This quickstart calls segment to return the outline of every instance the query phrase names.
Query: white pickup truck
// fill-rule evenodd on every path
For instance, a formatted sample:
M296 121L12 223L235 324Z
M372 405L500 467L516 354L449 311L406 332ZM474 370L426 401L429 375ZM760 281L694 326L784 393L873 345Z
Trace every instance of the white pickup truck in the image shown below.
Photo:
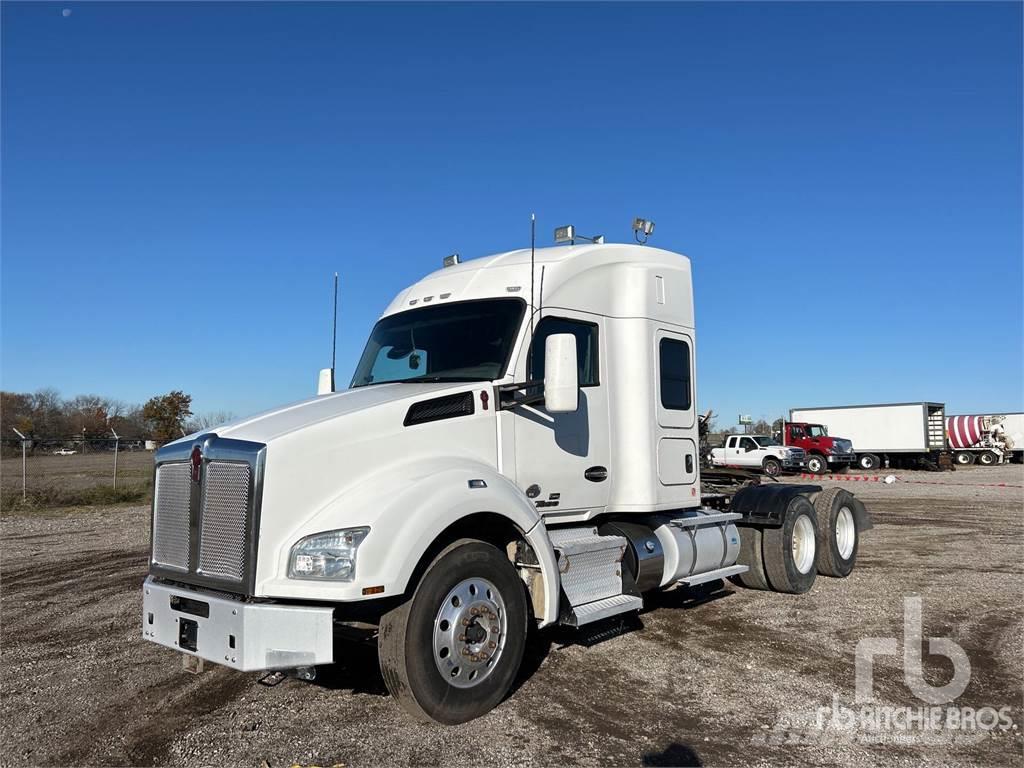
M211 662L241 671L288 670L307 680L348 653L344 643L356 632L376 644L384 683L403 708L417 718L452 724L478 717L503 701L517 675L529 632L557 623L575 627L643 608L645 592L732 578L749 588L802 594L812 587L817 574L844 577L854 568L860 533L871 525L863 505L846 491L810 485L745 486L718 508L704 507L700 487L691 267L685 256L641 245L588 244L517 250L446 266L398 293L372 330L348 390L334 392L328 370L320 395L169 443L157 452L149 575L143 587L140 632L145 639L181 653L192 672Z
M804 467L805 451L800 448L783 446L772 437L756 435L734 435L728 437L723 447L715 448L711 450L711 461L714 466L722 466L760 469L769 476L778 476L784 471L794 471Z

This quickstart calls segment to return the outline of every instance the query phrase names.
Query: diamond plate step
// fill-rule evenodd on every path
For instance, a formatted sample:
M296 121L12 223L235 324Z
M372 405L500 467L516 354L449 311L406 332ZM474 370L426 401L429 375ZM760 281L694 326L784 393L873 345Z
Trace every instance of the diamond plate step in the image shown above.
M615 615L631 611L639 611L643 606L642 598L635 596L621 594L574 607L572 613L562 622L571 626L582 626Z

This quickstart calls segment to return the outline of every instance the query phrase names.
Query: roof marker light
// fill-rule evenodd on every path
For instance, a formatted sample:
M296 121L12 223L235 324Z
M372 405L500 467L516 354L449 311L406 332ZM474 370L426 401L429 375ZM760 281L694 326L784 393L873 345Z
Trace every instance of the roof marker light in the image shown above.
M446 268L454 266L462 262L459 253L454 253L444 257L443 262L443 267Z

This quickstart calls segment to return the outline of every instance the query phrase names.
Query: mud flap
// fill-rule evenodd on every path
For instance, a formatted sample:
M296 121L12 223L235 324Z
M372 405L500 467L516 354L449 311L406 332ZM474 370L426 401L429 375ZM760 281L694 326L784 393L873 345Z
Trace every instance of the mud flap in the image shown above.
M862 501L851 494L852 502L852 510L858 533L873 529L873 523L870 515Z

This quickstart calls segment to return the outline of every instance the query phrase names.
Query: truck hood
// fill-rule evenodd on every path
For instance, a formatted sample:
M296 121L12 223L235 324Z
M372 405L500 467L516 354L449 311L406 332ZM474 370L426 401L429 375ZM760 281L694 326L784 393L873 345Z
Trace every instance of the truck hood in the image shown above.
M265 443L289 433L317 424L386 404L408 399L418 400L435 393L464 390L468 383L386 383L350 389L293 403L208 430L222 437ZM190 435L177 442L192 441L196 435Z

